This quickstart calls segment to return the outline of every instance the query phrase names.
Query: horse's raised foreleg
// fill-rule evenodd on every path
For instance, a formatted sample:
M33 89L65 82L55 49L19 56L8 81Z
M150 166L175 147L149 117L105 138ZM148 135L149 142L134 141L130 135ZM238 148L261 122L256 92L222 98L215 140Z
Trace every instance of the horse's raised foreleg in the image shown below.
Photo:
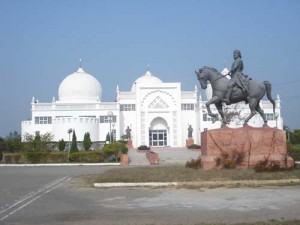
M247 125L249 121L256 113L256 108L259 102L257 99L250 99L249 102L249 107L251 112L249 116L248 116L244 122L244 126L248 126Z
M211 112L210 106L211 104L215 104L221 101L221 98L217 96L213 96L207 103L206 101L206 106L208 113L209 116L216 118L218 115L219 114L215 114Z

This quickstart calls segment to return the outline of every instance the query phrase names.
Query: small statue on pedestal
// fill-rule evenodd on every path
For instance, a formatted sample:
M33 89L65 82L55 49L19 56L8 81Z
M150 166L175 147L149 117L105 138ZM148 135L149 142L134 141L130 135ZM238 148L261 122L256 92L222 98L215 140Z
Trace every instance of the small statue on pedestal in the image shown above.
M189 125L188 130L188 138L192 138L193 129L191 125Z

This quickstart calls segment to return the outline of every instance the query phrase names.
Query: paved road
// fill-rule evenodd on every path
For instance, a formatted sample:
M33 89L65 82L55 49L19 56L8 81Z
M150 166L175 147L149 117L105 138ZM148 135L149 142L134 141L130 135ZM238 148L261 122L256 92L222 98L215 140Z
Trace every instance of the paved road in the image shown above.
M264 188L254 188L189 190L136 188L126 189L96 189L89 187L83 187L74 176L102 172L108 167L35 167L33 168L0 168L0 224L51 224L55 225L68 224L88 225L103 224L127 224L150 223L183 224L201 222L229 222L252 221L264 221L272 219L300 219L300 186Z

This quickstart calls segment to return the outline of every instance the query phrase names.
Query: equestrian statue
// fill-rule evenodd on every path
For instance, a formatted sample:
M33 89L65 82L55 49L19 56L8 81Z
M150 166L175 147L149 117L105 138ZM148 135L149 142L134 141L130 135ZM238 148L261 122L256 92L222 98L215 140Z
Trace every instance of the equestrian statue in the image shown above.
M202 89L207 89L207 83L210 82L213 90L213 95L211 99L207 101L206 106L209 116L216 118L218 115L211 112L210 105L214 103L222 119L223 125L228 123L225 118L223 110L223 106L222 101L228 105L244 101L247 105L248 103L251 112L244 122L244 126L246 126L250 119L258 112L263 119L264 123L264 126L267 126L267 120L262 109L259 104L261 99L266 95L268 99L273 105L273 112L275 115L275 102L271 95L272 84L268 81L259 82L255 80L250 78L242 73L244 67L240 50L235 50L233 53L234 62L233 63L230 71L227 75L231 76L230 80L215 69L210 67L204 67L195 72L200 83Z

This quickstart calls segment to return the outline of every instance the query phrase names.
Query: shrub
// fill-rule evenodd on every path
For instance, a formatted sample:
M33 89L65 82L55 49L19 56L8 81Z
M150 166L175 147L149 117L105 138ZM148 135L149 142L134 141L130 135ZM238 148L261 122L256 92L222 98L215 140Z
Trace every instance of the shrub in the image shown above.
M201 147L202 146L195 144L193 144L187 147L189 149L200 149Z
M31 151L27 151L25 154L26 159L31 163L45 163L45 158L46 158L45 155L47 155L47 152L39 152ZM42 160L43 158L44 160Z
M64 152L48 152L47 162L52 163L65 163L69 162L68 158L68 154Z
M105 160L104 156L104 152L102 151L84 151L80 152L75 152L70 154L70 161L73 162L78 162L93 163L104 162Z
M12 154L12 156L14 163L20 163L21 157L22 159L22 154L14 153L16 154Z
M92 145L92 142L90 137L90 133L88 132L87 131L84 135L83 144L83 146L86 151L89 150Z
M3 158L3 154L0 150L0 160L1 162Z
M127 154L128 152L128 148L123 144L122 143L121 152L123 154Z
M201 159L199 158L195 160L193 159L189 161L187 161L185 167L187 168L200 169L201 167Z
M6 153L3 155L4 161L4 163L24 163L24 157L23 153Z
M292 144L289 142L288 141L287 146L288 153L300 153L300 144Z
M294 144L288 143L287 142L287 147L288 155L292 157L295 161L299 161L300 159L300 145L298 144L292 145Z
M4 159L5 163L12 163L12 156L10 155L4 155Z
M123 144L119 142L115 142L111 144L108 144L104 145L103 149L102 149L104 153L106 159L112 159L114 157L116 161L117 161L120 156L121 153L126 154L127 154L128 150L128 148Z
M58 144L58 147L60 151L66 150L65 149L66 145L66 141L65 143L64 139L61 139Z
M63 163L68 162L68 158L67 153L63 152L37 152L29 151L24 153L27 160L28 161L31 163Z
M255 172L272 172L277 171L284 170L281 166L280 162L275 160L271 160L267 157L257 163L254 167Z
M76 152L80 151L78 149L77 143L77 139L76 134L74 129L73 133L71 145L70 150L71 153Z
M216 163L217 166L221 166L224 168L229 169L233 169L242 164L243 161L245 157L245 152L241 151L234 150L230 153L224 152L221 153L221 157L218 157L215 159Z
M116 141L119 142L125 145L127 144L127 141L125 140L120 140Z
M149 147L145 145L142 145L138 147L138 150L150 150L150 147Z

